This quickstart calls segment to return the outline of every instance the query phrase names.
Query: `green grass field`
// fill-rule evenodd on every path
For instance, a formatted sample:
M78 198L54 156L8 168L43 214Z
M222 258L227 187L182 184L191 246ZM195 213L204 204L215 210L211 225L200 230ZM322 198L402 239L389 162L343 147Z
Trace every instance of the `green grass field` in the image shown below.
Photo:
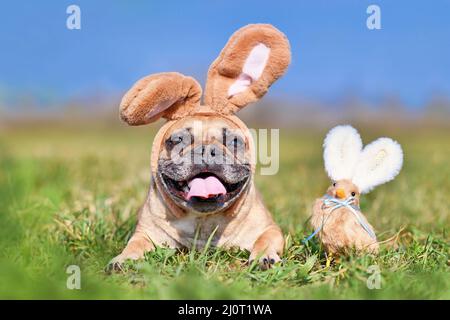
M286 249L283 264L267 271L246 267L248 253L237 250L226 251L213 248L202 251L178 251L162 248L147 255L145 261L127 265L125 272L111 275L104 272L104 267L124 246L134 227L137 210L145 199L149 178L149 160L154 128L89 129L73 125L51 129L51 126L11 129L0 132L0 298L14 298L186 299L388 299L419 299L450 298L450 234L450 165L450 132L443 130L408 130L387 132L382 128L362 133L365 144L378 136L390 134L404 146L405 160L403 170L394 182L379 187L362 198L362 210L376 229L380 240L392 239L382 249L379 257L351 256L325 269L325 257L316 240L305 246L300 241L311 232L307 222L314 199L322 195L329 183L323 168L321 143L327 129L311 132L295 132L281 130L280 169L276 176L257 176L256 182L269 208L286 235ZM81 267L81 290L68 290L66 267L75 264ZM371 289L366 286L370 265L377 265L381 272L381 289Z

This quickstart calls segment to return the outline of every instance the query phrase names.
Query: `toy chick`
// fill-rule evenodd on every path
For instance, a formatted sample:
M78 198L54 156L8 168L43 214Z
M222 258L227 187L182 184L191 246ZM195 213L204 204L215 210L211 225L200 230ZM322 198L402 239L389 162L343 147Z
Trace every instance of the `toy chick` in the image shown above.
M379 248L376 236L373 228L369 223L359 208L360 195L367 193L377 186L387 182L395 178L401 169L403 161L403 153L400 145L396 142L389 138L380 138L367 145L363 150L360 135L353 127L347 125L334 127L328 134L324 141L324 158L325 168L329 177L333 181L323 197L316 200L313 209L311 223L315 231L305 240L307 241L317 234L327 254L327 265L328 267L334 254L345 254L352 250L377 254Z

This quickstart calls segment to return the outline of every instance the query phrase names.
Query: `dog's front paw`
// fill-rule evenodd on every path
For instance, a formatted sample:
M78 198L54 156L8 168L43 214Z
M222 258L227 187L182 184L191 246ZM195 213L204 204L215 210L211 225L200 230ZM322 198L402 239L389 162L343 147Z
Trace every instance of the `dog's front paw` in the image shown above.
M106 269L107 272L117 271L119 272L124 270L124 263L127 261L135 261L143 258L145 257L141 254L134 252L123 252L117 256L110 261L107 266Z
M258 258L258 263L259 267L263 270L267 270L273 266L277 263L281 261L281 259L277 253L275 252L265 252L261 254L261 253L252 252L250 255L249 261L249 265L252 265L256 258L257 260Z

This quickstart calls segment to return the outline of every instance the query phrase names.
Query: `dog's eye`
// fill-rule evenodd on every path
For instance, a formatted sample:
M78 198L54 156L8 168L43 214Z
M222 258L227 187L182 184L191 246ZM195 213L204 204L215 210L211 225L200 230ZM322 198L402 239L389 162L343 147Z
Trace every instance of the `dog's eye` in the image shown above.
M176 145L182 142L183 142L183 136L179 135L180 136L175 135L173 136L172 136L165 142L171 145L172 146Z
M336 188L336 182L335 182L332 184L334 188L335 186Z
M238 132L237 132L224 128L223 131L223 145L237 157L238 157L242 156L245 150L245 141Z
M351 194L353 197L357 194L355 192L351 192Z
M171 150L176 146L179 145L183 146L182 147L189 144L191 140L190 135L188 132L186 132L182 133L174 134L165 141L166 149L170 151Z
M242 145L242 141L236 137L232 140L233 146L237 147L241 145Z
M242 139L240 137L236 136L230 136L226 139L227 141L225 142L227 147L231 149L238 148L242 147L244 143Z

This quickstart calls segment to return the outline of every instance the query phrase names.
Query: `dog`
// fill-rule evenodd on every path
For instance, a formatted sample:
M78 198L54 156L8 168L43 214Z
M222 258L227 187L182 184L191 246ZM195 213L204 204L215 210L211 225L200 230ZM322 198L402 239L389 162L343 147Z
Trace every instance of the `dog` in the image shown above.
M200 101L203 91L196 80L175 72L154 74L140 79L124 96L120 105L121 118L130 125L144 125L162 118L168 120L157 133L153 143L151 155L151 182L146 200L139 212L136 229L123 251L111 261L112 268L119 268L126 259L136 260L143 258L145 252L154 250L155 246L167 246L173 248L191 248L194 244L199 248L205 247L209 239L211 246L236 247L250 251L249 262L256 260L263 270L269 268L280 260L284 245L283 234L264 205L254 183L255 162L253 137L246 125L234 114L240 109L262 97L274 81L284 74L291 60L290 47L287 37L274 27L267 24L254 24L243 27L234 33L218 57L209 68L203 105Z

